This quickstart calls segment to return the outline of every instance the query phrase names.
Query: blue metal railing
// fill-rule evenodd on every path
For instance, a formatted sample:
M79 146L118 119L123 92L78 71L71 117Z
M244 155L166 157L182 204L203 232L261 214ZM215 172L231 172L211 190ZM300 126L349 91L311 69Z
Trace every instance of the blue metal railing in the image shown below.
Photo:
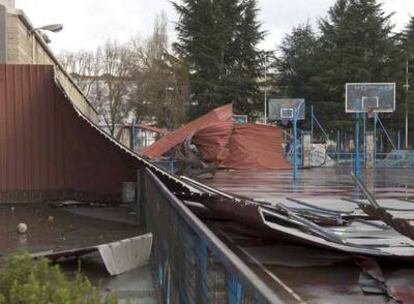
M409 168L414 167L414 151L395 150L389 153L385 153L375 152L375 167L386 167L405 168ZM335 152L328 152L328 155L336 162L337 166L353 166L355 158L355 152ZM360 157L359 162L362 166L366 164L366 156L363 155L363 151L360 151Z
M196 216L187 208L183 202L176 198L152 172L145 170L141 185L144 194L143 213L146 227L154 236L151 260L152 269L161 291L162 303L177 303L182 304L191 303L227 303L231 304L252 303L282 303L278 296Z

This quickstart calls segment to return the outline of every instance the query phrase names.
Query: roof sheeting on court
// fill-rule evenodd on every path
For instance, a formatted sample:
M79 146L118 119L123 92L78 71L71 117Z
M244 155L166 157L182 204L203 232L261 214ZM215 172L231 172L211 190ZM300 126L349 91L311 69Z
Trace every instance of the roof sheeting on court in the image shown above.
M195 133L200 130L213 125L220 122L227 121L231 121L233 113L233 109L232 104L227 104L227 105L217 108L211 111L205 115L189 123L170 133L163 137L152 145L140 151L140 154L152 158L156 158L160 157L167 152L180 144L190 135Z
M227 158L229 150L227 146L230 140L233 130L234 125L233 121L222 121L224 122L219 122L207 127L202 129L195 133L192 139L192 143L196 145L201 154L203 160L210 162L220 162Z
M254 124L246 124L242 125L234 125L233 132L227 147L228 151L228 157L220 164L223 166L229 168L241 170L256 169L290 169L290 165L284 156L282 149L282 131L279 127Z
M192 143L196 145L200 153L203 160L209 162L214 162L225 168L241 170L258 169L288 169L291 167L289 163L285 158L282 149L282 132L280 128L273 126L250 124L236 125L231 118L233 114L232 105L230 104L216 109L175 131L168 134L146 149L141 152L142 155L155 158L160 157L167 152L185 141L186 138L192 137Z

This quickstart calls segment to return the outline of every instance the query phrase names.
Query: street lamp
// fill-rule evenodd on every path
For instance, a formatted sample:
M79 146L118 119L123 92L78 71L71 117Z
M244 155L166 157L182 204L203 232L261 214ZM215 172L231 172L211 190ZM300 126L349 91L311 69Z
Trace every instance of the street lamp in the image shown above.
M32 41L33 45L32 54L32 60L34 65L36 60L35 54L36 52L36 41L34 33L38 31L44 41L48 44L52 41L51 40L43 31L48 31L54 33L55 33L59 32L63 30L63 25L61 24L50 24L44 26L32 29L30 32L32 35Z
M32 32L39 30L49 31L54 33L59 32L63 30L63 25L61 24L49 24L51 25L46 25L38 28L32 29Z

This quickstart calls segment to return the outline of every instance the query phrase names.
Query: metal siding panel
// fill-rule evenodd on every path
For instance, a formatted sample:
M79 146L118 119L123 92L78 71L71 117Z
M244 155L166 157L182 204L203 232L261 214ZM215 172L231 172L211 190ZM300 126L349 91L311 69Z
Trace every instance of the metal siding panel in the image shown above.
M34 175L33 178L33 186L32 190L39 190L41 185L40 183L41 177L40 179L41 171L40 148L40 130L39 115L40 111L39 107L38 88L39 83L38 78L38 69L33 65L30 72L31 80L30 79L31 87L31 95L32 111L33 127L32 131L33 141L33 147L32 154Z
M51 118L47 116L47 105L49 96L47 96L47 86L52 84L47 81L52 75L48 73L47 66L40 66L39 71L41 76L40 80L41 80L40 88L42 92L40 98L40 105L41 113L40 111L41 119L40 117L41 138L41 142L40 140L42 151L41 155L42 159L41 175L42 177L42 186L41 190L49 189L49 172L48 167L49 163L48 138L48 134L47 121Z
M53 70L49 70L50 75L49 80L50 82L46 89L47 103L47 109L46 116L48 117L47 122L48 139L47 143L48 155L49 155L48 160L48 166L49 172L48 176L49 180L48 188L56 189L57 172L57 168L55 165L56 161L55 160L56 156L54 147L56 146L55 135L55 122L54 109L55 99L52 80L53 80Z
M23 109L24 133L24 147L25 183L25 190L32 189L33 185L33 176L32 153L31 153L33 145L32 126L32 117L31 115L32 111L30 99L30 71L28 66L23 66L22 96L23 100Z
M24 143L24 122L23 118L24 112L23 108L22 91L22 69L18 68L14 70L14 85L15 107L14 119L15 127L15 135L13 139L15 143L15 149L14 153L16 157L16 190L26 190L25 187L25 161L24 154L25 150Z
M76 193L81 191L88 198L103 196L110 197L119 196L122 182L135 180L136 163L133 157L125 153L81 118L75 110L70 102L55 84L53 67L49 66L17 65L0 65L0 201L25 199L29 201L36 201L52 197L66 199L70 197L74 200L78 197ZM23 191L30 191L33 196L27 197ZM55 191L66 191L58 196Z
M55 126L56 130L55 131L56 141L55 145L56 157L56 165L58 169L58 175L57 182L58 180L57 189L63 189L66 183L65 176L66 169L64 159L63 137L62 106L62 100L58 98L58 91L55 87L54 91L55 119Z
M0 67L0 191L3 191L7 189L6 182L7 173L6 170L6 110L5 112L6 106L6 78L7 76L5 67L4 65Z

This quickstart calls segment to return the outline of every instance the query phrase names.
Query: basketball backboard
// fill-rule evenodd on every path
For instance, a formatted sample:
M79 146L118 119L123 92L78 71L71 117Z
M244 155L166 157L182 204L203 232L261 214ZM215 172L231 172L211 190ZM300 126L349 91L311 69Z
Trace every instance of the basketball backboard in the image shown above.
M296 109L297 116L297 120L305 120L305 99L294 99L284 98L282 99L269 99L269 119L274 120L293 120L294 116L294 112Z
M362 112L389 113L394 112L396 107L396 83L348 83L346 86L346 96L345 107L346 113L364 113Z
M235 124L247 124L248 122L248 116L246 115L233 115L233 117L232 117Z

